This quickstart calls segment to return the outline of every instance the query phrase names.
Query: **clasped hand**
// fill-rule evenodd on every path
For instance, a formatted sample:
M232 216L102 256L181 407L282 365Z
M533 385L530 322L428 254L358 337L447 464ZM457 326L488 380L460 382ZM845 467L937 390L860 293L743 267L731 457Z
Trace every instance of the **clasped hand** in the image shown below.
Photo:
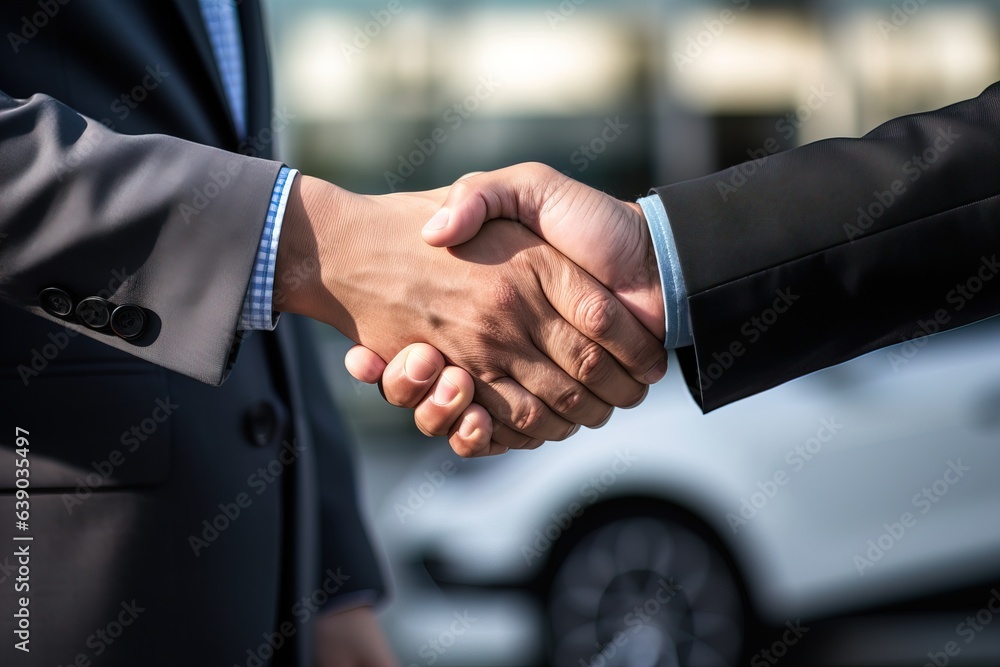
M373 196L354 195L317 179L300 178L294 187L279 250L276 289L282 289L282 275L307 262L322 267L314 279L284 294L283 308L327 322L360 344L348 352L347 367L358 380L371 383L381 380L385 396L392 404L415 409L415 423L427 435L447 435L454 450L462 456L478 456L540 446L546 440L564 440L581 426L596 427L606 423L615 407L630 407L641 402L649 386L665 374L663 300L656 260L640 208L581 185L542 165L530 164L466 177L449 188L428 192Z

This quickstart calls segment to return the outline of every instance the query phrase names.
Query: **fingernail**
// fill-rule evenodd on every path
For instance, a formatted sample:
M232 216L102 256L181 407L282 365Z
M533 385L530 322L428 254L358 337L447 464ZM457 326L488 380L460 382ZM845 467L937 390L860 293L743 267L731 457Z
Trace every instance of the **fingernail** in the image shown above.
M444 406L449 404L459 395L459 388L445 376L442 376L435 389L431 397L431 401L438 405Z
M434 365L417 352L413 351L408 354L404 364L404 371L408 378L417 382L425 382L431 379L439 371Z
M659 381L665 376L667 369L667 359L665 358L658 362L654 367L647 372L644 377L644 381L648 384L654 384Z
M460 427L459 432L460 436L467 439L471 437L476 430L475 422L470 418L466 417L468 418L464 419Z
M451 212L446 208L442 208L424 225L424 231L435 231L443 229L447 226Z

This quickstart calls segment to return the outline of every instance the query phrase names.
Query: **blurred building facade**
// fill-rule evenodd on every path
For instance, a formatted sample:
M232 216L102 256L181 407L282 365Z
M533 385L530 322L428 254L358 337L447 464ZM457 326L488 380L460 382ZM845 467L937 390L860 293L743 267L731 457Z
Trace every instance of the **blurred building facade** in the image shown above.
M553 0L544 2L441 0L332 1L270 1L277 100L291 121L284 148L297 165L346 187L370 193L438 187L468 172L536 159L625 198L643 194L649 187L703 175L720 168L825 137L858 135L895 115L937 107L975 95L1000 76L997 2L724 0L712 3L675 0Z

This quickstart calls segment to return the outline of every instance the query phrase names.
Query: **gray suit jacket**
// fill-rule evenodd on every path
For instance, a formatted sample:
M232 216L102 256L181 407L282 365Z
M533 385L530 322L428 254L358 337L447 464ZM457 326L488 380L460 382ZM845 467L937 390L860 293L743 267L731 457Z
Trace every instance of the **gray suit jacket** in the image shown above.
M282 644L276 664L307 664L310 622L327 599L358 591L382 591L381 574L358 514L345 436L317 368L307 323L286 318L275 335L258 332L240 341L235 330L279 164L267 159L272 141L268 60L257 0L239 3L248 78L248 143L237 138L196 0L167 0L155 3L99 0L60 2L4 2L0 15L0 238L0 543L0 635L0 664L71 664L81 656L104 665L257 664ZM88 328L85 313L55 314L42 292L59 288L77 303L98 296L111 308L131 305L145 316L140 336L123 338L109 324ZM19 457L15 428L28 431L29 529L15 528ZM30 655L12 647L22 597L29 597ZM28 581L17 582L15 546L30 548Z

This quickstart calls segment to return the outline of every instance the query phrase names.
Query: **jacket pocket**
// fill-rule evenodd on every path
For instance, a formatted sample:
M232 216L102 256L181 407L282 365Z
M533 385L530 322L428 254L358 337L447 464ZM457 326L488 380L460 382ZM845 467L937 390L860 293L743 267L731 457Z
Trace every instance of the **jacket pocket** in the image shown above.
M128 360L53 365L26 385L14 369L0 369L0 493L15 490L18 470L28 468L29 490L62 490L83 494L122 487L135 487L159 484L167 478L170 469L171 417L176 406L170 400L165 373L153 366ZM17 434L27 438L28 448L17 448ZM17 463L27 455L29 464Z

